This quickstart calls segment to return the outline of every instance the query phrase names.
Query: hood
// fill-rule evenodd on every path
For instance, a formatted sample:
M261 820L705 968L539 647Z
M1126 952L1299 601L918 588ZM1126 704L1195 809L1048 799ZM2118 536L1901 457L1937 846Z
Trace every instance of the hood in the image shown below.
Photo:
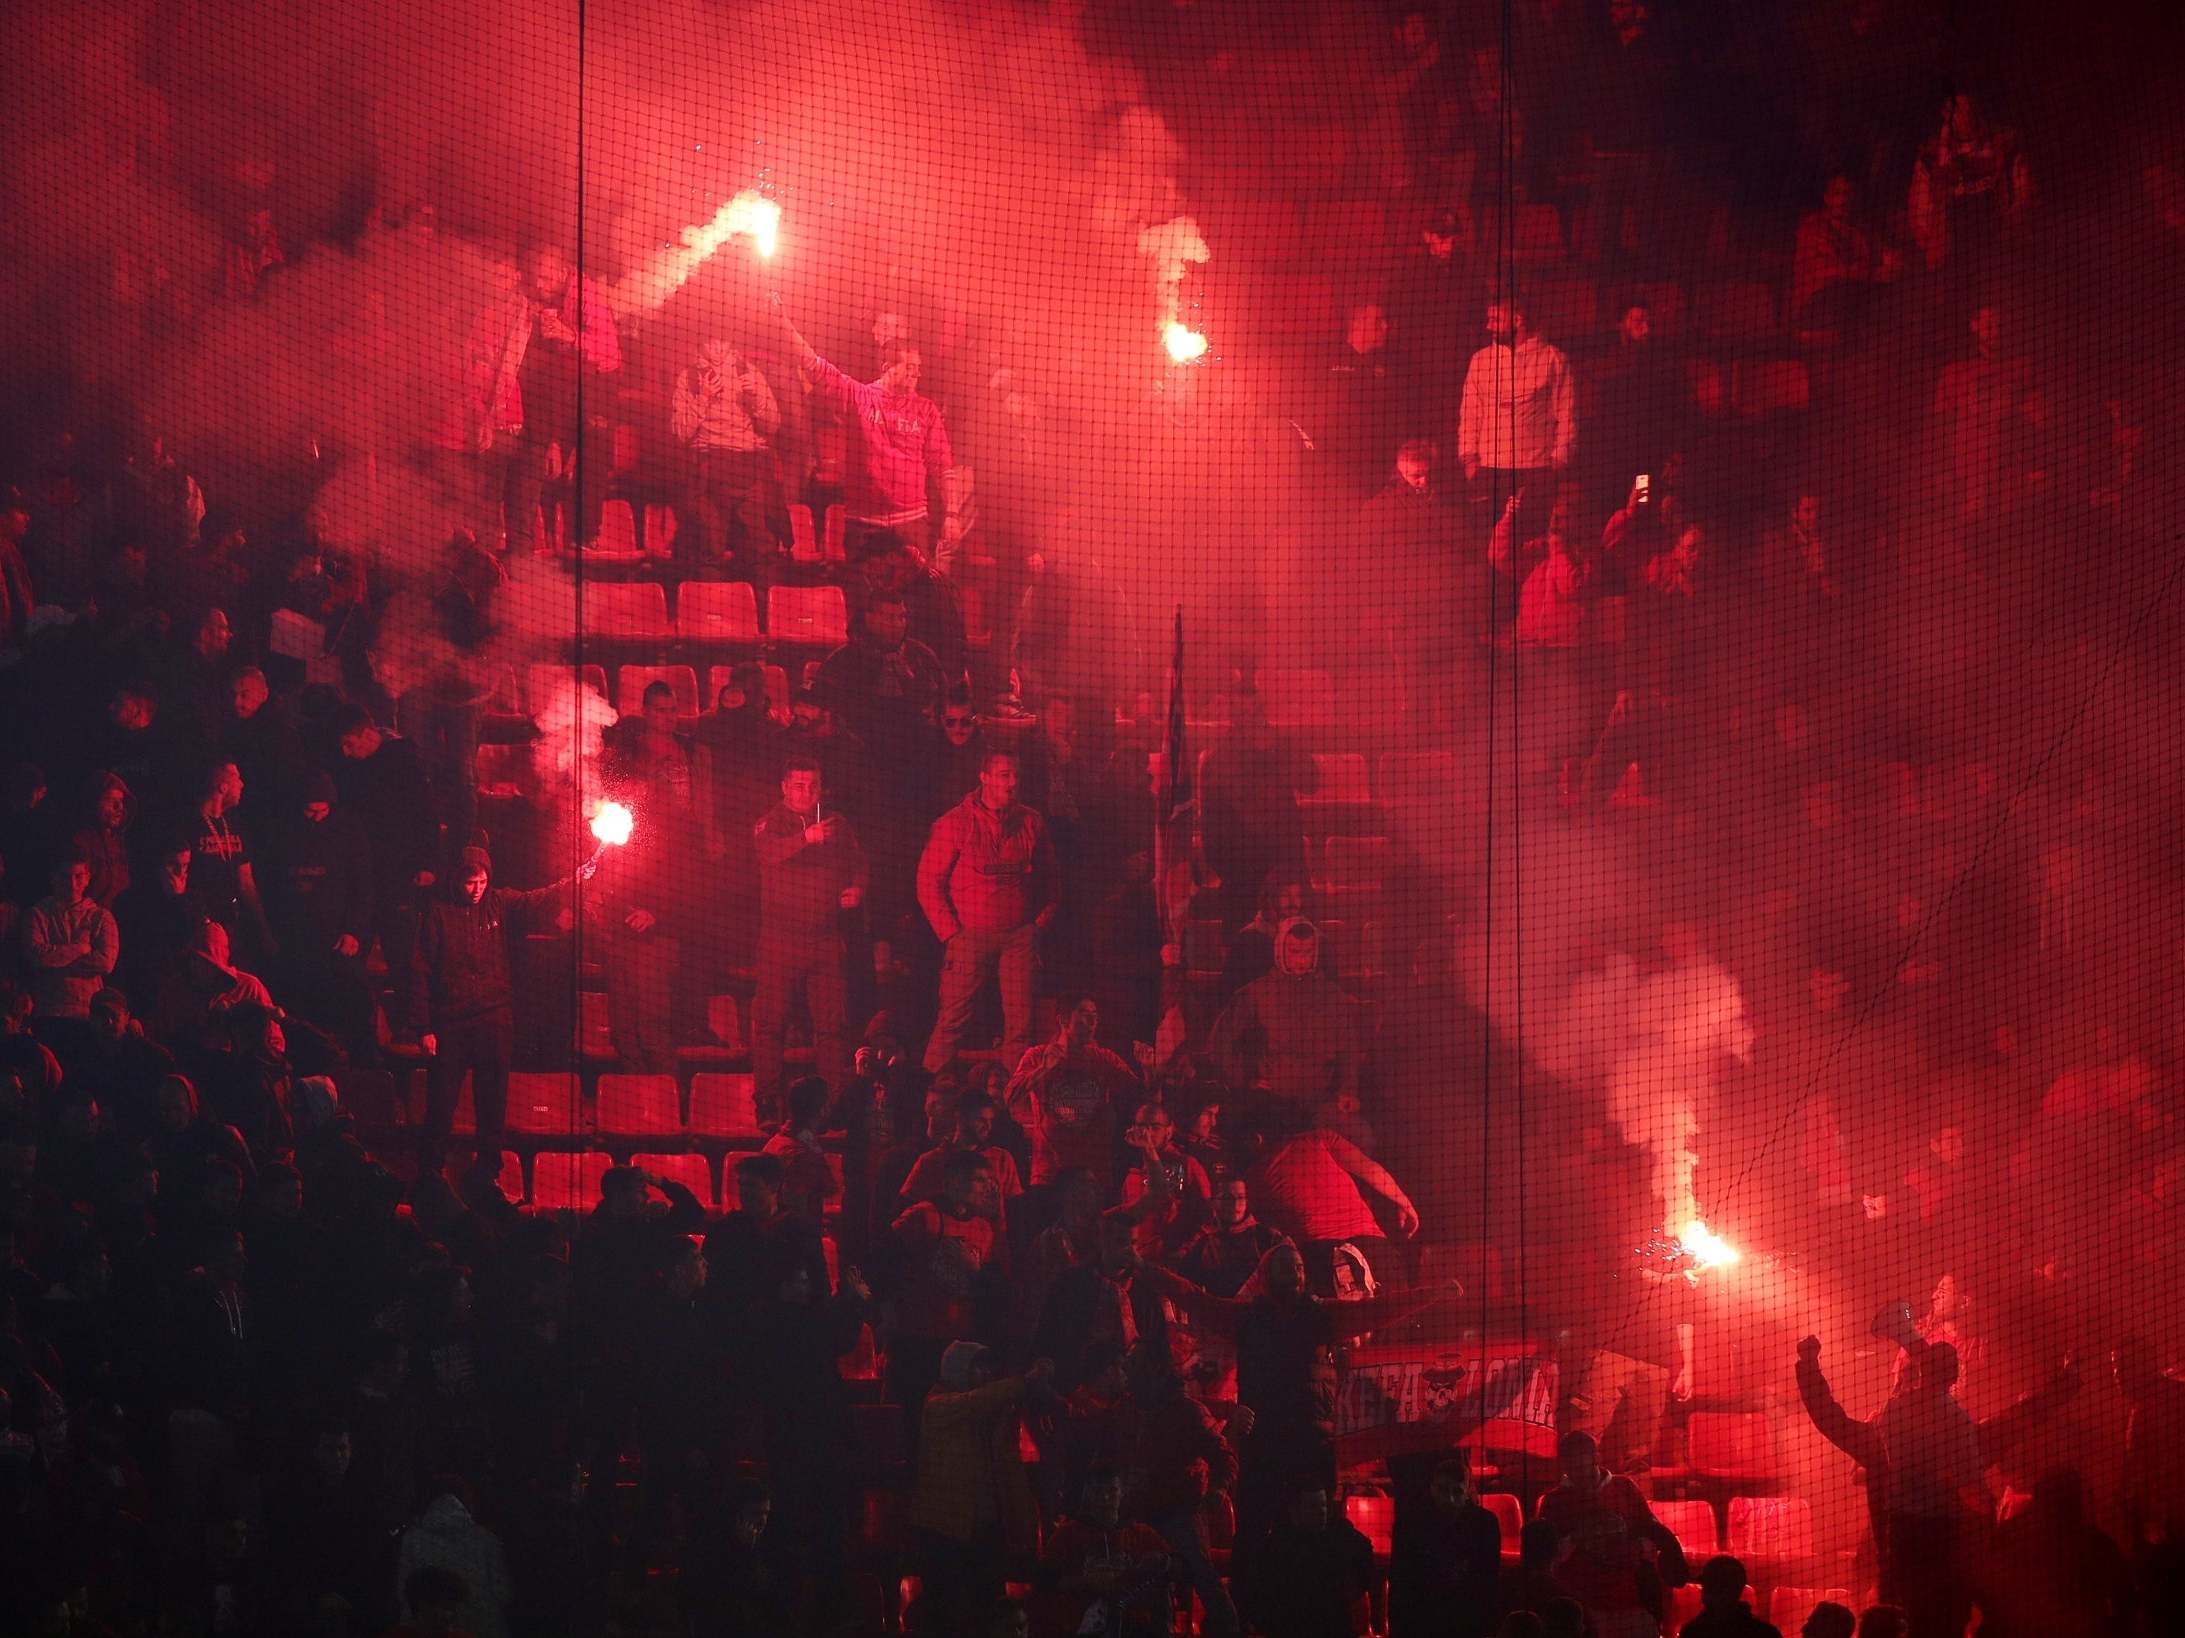
M418 1518L418 1527L439 1531L463 1530L475 1527L465 1504L453 1494L442 1494L429 1502Z
M988 1351L982 1344L969 1340L958 1340L950 1344L944 1352L939 1369L939 1380L943 1388L953 1392L967 1391L971 1385L971 1372L978 1359Z
M1317 970L1319 955L1319 929L1306 917L1292 917L1283 921L1276 933L1274 944L1274 955L1276 970L1295 978L1305 977ZM1289 966L1286 954L1293 933L1301 933L1314 938L1313 951L1310 961L1299 967Z

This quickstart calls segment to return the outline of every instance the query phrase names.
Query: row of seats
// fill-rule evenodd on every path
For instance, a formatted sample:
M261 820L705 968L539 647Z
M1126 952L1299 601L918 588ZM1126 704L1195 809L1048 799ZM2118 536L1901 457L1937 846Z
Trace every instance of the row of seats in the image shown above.
M598 538L580 554L588 564L617 564L672 560L683 523L674 506L660 502L638 504L619 498L603 502ZM795 503L788 508L792 560L805 565L846 564L847 509L838 504L825 508L822 519L815 524L813 507ZM634 440L634 429L623 429Z
M494 708L505 715L533 716L542 711L574 675L580 686L610 701L620 715L640 712L646 687L655 682L666 682L673 692L678 715L689 717L711 708L732 679L733 666L718 663L705 669L702 693L698 667L681 664L628 664L615 667L611 689L607 666L588 663L581 666L537 664L528 667L520 684L513 669L503 674L495 689ZM787 668L769 663L762 666L770 706L786 713L792 700ZM484 745L481 751L512 752L523 750L520 745ZM480 765L480 784L493 783L484 760Z
M755 588L747 582L684 580L679 585L672 620L665 585L657 581L585 581L582 586L579 628L584 638L617 642L687 643L712 647L755 649L768 643L833 649L848 639L847 603L840 585L778 585L768 589L765 626L762 632Z
M577 1071L516 1071L509 1078L507 1128L511 1138L535 1147L556 1143L580 1148L594 1142L629 1145L688 1142L755 1147L765 1139L757 1117L754 1078L750 1073L702 1070L690 1076L687 1094L677 1075L609 1072L596 1075L590 1094ZM346 1071L341 1080L341 1094L362 1124L386 1128L417 1127L424 1118L422 1072L400 1079L386 1072ZM466 1074L454 1119L453 1132L466 1137L476 1132L472 1083Z
M608 1152L594 1149L575 1152L504 1153L497 1182L507 1196L540 1211L588 1211L601 1200L601 1182L616 1158ZM688 1188L710 1213L738 1210L739 1200L733 1155L721 1157L682 1151L628 1151L627 1163ZM830 1164L840 1184L840 1157L830 1156ZM823 1241L832 1264L834 1241Z

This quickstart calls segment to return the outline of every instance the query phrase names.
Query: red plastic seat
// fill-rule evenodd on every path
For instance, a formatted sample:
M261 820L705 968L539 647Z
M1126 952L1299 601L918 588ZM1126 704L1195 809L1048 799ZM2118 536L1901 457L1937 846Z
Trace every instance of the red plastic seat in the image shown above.
M1507 1560L1514 1560L1519 1556L1523 1523L1523 1512L1520 1498L1514 1494L1503 1492L1483 1494L1480 1498L1481 1505L1495 1517L1500 1531L1502 1556Z
M1783 1496L1739 1496L1731 1499L1728 1512L1728 1552L1747 1559L1806 1562L1814 1558L1815 1546L1810 1504L1803 1498Z
M655 502L644 505L642 517L645 556L657 559L673 559L674 544L680 530L679 517L671 505Z
M655 582L586 582L580 597L582 629L586 636L619 641L668 641L674 636L668 617L664 587Z
M597 1090L598 1128L601 1133L622 1136L678 1136L683 1132L679 1088L672 1074L605 1074L599 1077Z
M1805 363L1790 359L1740 361L1733 374L1733 402L1738 413L1750 419L1806 411L1810 401L1810 381Z
M586 1132L581 1109L581 1083L577 1074L565 1072L519 1072L509 1075L507 1128L514 1133L567 1138Z
M642 714L644 689L655 681L667 682L674 692L676 710L679 717L695 717L700 709L697 680L695 670L687 665L622 665L617 672L617 710L623 717Z
M697 1074L692 1080L689 1130L693 1136L722 1139L757 1139L761 1136L756 1113L754 1076L746 1073Z
M600 1199L602 1181L611 1164L610 1156L598 1150L575 1153L540 1153L533 1158L528 1203L539 1210L588 1212ZM503 1166L501 1181L504 1193L521 1194L521 1170L517 1170L514 1189L510 1185L510 1169L516 1165L515 1156L510 1156Z
M618 1058L612 1035L606 996L599 991L583 991L579 993L573 1046L579 1056L588 1062L611 1062Z
M1388 837L1329 835L1324 842L1318 888L1325 895L1366 894L1377 893L1382 889L1389 868L1391 851Z
M755 590L748 582L684 581L678 590L677 625L682 641L718 647L727 646L757 647L761 639Z
M1372 806L1373 800L1367 757L1360 753L1313 754L1314 782L1312 788L1294 793L1298 805L1313 807L1345 807Z
M788 513L791 526L791 556L794 561L810 565L818 565L822 560L820 546L811 506L799 503L788 506Z
M706 1156L693 1153L665 1153L644 1152L631 1155L630 1164L656 1176L668 1179L687 1187L710 1210L714 1205L714 1187L711 1166Z
M1699 305L1705 335L1719 344L1746 346L1774 340L1777 333L1775 293L1768 284L1755 281L1736 281L1711 286L1701 293Z
M1377 1557L1385 1561L1391 1554L1394 1510L1394 1498L1385 1495L1353 1494L1345 1497L1345 1511L1349 1520L1372 1544Z
M773 642L836 648L848 641L847 607L842 590L835 585L814 586L776 586L769 589L767 620L768 636Z
M1651 1504L1656 1518L1674 1534L1694 1568L1721 1551L1716 1515L1710 1501L1657 1501Z
M587 545L583 554L586 561L638 561L642 555L638 538L637 521L630 501L616 499L603 502L599 533L595 540Z
M1338 918L1322 920L1318 925L1333 968L1347 985L1385 977L1387 970L1386 944L1383 923L1377 920L1350 920Z
M520 789L527 783L531 769L531 748L528 744L482 743L477 747L473 781L481 793L513 787Z
M1449 751L1427 752L1387 752L1380 757L1376 787L1381 801L1390 807L1441 807L1455 800L1458 785L1456 757Z
M1776 1475L1768 1417L1760 1413L1693 1412L1688 1423L1689 1465L1697 1475L1711 1479L1752 1482L1771 1479Z

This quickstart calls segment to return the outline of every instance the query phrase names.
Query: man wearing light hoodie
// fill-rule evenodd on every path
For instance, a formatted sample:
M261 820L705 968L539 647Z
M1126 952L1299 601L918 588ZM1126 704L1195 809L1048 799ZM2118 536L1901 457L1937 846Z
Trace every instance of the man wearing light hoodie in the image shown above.
M507 1638L507 1608L513 1599L513 1590L501 1540L474 1520L467 1505L450 1484L444 1481L438 1492L401 1536L397 1551L396 1584L405 1620L417 1613L410 1606L412 1579L418 1571L430 1567L451 1571L462 1579L468 1595L455 1629L482 1638Z
M937 1073L954 1059L978 992L990 977L998 976L1005 1020L1003 1063L1017 1065L1031 1046L1036 933L1050 922L1055 911L1054 859L1043 816L1017 801L1018 763L1015 753L996 750L983 758L979 788L935 821L917 867L917 898L937 938L946 946L936 1023L922 1060L927 1073Z

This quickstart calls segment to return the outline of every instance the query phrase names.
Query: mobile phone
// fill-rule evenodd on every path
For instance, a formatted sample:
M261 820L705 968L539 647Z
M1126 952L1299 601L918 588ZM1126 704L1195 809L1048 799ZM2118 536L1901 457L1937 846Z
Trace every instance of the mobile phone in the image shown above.
M1642 505L1650 503L1650 475L1642 473L1637 475L1634 482L1634 498L1636 503Z

